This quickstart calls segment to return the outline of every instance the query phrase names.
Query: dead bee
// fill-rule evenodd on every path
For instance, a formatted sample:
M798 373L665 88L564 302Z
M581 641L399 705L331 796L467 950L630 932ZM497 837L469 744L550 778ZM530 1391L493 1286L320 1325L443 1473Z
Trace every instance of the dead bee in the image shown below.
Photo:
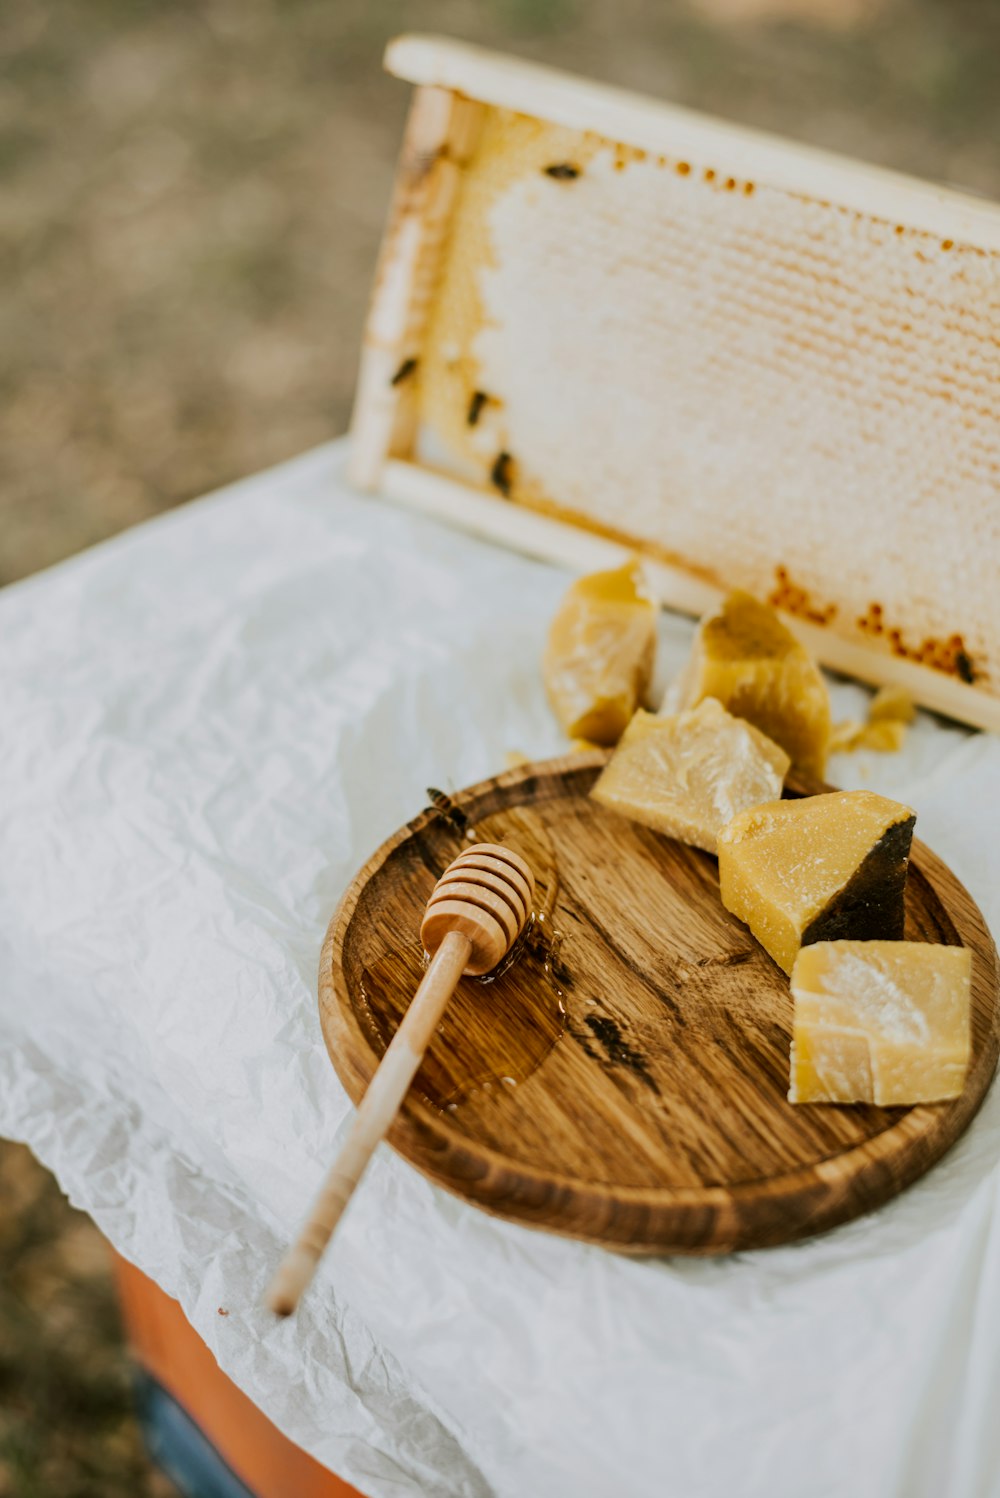
M511 454L506 451L501 451L496 458L491 470L490 477L491 482L505 498L510 498L513 476L512 472L513 460Z
M413 374L417 367L418 360L414 357L407 357L400 365L393 376L390 383L392 387L396 387L402 383Z
M970 658L964 650L960 649L955 654L954 660L957 673L961 680L968 684L974 684L976 680L976 673Z
M464 838L468 833L470 826L469 818L455 803L449 795L435 787L428 787L426 792L432 807L438 815L451 829L458 836Z
M488 403L489 398L487 394L480 390L475 390L472 395L469 404L466 417L467 425L471 427L476 426L484 406Z
M562 180L567 181L576 179L580 174L580 168L572 163L565 162L552 164L543 168L545 174L556 180Z

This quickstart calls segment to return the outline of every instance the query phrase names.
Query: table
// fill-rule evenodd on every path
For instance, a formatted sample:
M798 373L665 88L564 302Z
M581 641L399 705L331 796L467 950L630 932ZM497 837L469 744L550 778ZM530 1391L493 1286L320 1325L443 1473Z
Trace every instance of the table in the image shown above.
M288 1436L372 1498L407 1495L674 1498L971 1498L1000 1491L1000 1343L999 1094L995 1088L969 1134L925 1180L879 1213L804 1245L717 1260L634 1261L499 1222L436 1189L383 1147L298 1318L279 1325L259 1305L267 1277L343 1134L350 1107L322 1049L313 986L325 923L350 876L382 838L426 804L426 786L457 787L496 772L510 748L541 757L564 748L538 682L540 647L567 575L347 490L338 442L137 529L0 594L0 1133L27 1141L122 1254L174 1296L223 1369ZM830 779L879 789L917 806L919 834L949 862L1000 930L1000 742L921 715L903 755L841 757ZM691 624L663 617L664 675L683 659ZM835 715L863 713L863 688L834 683Z

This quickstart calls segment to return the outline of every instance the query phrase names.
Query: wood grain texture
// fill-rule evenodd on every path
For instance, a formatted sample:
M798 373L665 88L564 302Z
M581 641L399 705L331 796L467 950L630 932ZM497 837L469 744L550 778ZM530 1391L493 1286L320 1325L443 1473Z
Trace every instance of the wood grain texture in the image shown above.
M586 794L608 756L595 752L517 768L455 796L479 840L508 844L527 859L536 875L536 921L517 960L492 983L461 981L388 1140L426 1175L473 1203L512 1220L631 1252L717 1253L782 1243L833 1227L880 1205L924 1173L960 1135L979 1107L998 1059L998 957L982 916L964 888L932 852L915 840L907 896L906 938L965 945L973 952L973 1057L965 1092L950 1104L904 1108L793 1106L786 1101L792 1005L787 978L719 900L716 859L625 821L591 801ZM392 836L370 859L345 894L326 935L319 976L321 1026L336 1070L355 1103L361 1097L422 974L419 922L432 886L463 844L453 825L430 809Z
M872 213L915 225L935 235L961 234L986 248L1000 249L1000 207L958 191L681 107L447 37L409 33L389 42L384 59L387 72L416 85L453 90L462 96L584 132L596 132L651 152L679 152L693 158L723 156L734 171L763 179L794 193L822 198L859 213Z
M365 331L351 428L348 479L363 491L374 489L388 454L409 454L415 430L413 387L419 374L417 357L460 170L474 140L481 107L446 90L428 86L415 92L402 145L389 218L380 252Z

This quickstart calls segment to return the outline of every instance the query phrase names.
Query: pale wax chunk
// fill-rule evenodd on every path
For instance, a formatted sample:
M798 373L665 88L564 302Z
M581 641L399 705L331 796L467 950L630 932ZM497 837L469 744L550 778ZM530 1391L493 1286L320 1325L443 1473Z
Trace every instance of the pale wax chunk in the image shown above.
M869 705L867 722L863 724L850 720L835 724L832 729L828 749L830 754L852 752L861 749L869 749L881 752L894 752L901 749L905 741L908 725L914 721L916 710L912 699L903 688L886 684L875 694Z
M886 684L877 691L870 702L868 712L868 723L873 724L883 722L897 722L906 725L912 724L916 716L916 709L913 699L905 689L894 685Z
M708 698L692 710L665 718L640 710L632 720L611 759L590 793L596 800L620 814L688 844L716 853L718 831L739 811L778 796L790 762L786 753L750 724L731 716L715 699Z
M915 815L910 808L868 791L850 791L771 802L738 814L718 835L720 893L724 906L742 919L780 967L790 973L800 946L833 939L902 939L904 927L904 893Z
M907 734L907 725L899 719L884 718L872 720L865 724L850 720L835 724L832 729L828 748L831 754L848 753L858 750L874 750L878 752L896 752L902 748Z
M917 942L843 940L818 943L801 949L791 976L794 1013L789 1099L793 1102L873 1103L888 1106L933 1102L958 1096L964 1085L971 1049L971 954L966 948Z
M543 677L550 703L568 736L606 746L616 743L648 692L654 664L657 634L657 608L644 591L640 564L633 561L618 569L585 576L569 587L551 627L543 662Z
M716 698L733 714L749 721L788 752L794 766L809 776L823 778L830 727L830 709L827 688L816 664L771 607L738 590L728 596L719 612L704 619L699 626L689 662L667 698L674 708L689 708L708 696Z

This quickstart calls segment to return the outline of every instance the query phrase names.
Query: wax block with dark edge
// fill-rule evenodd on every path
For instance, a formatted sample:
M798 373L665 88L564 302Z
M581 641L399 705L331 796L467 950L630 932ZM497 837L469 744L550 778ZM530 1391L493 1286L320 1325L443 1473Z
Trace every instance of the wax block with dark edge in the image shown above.
M744 921L779 966L790 972L799 948L826 939L901 939L904 928L904 894L915 816L910 808L868 791L853 791L768 803L739 814L719 834L720 892L724 906Z
M915 814L888 828L870 851L849 881L802 933L801 945L806 946L821 941L846 939L861 940L903 940L905 920L904 893Z

